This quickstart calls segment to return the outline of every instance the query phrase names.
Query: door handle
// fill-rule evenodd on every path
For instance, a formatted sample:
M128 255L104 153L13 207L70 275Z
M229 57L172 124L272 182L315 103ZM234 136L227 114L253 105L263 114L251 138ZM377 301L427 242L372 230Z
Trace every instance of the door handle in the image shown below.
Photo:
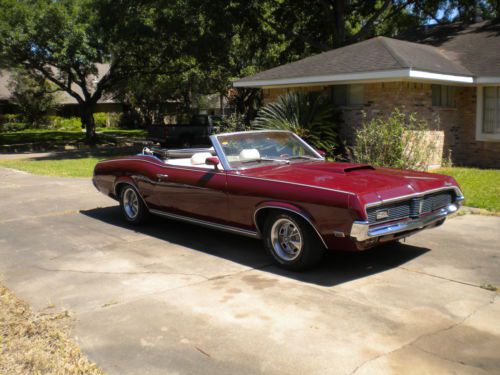
M167 174L157 174L157 178L160 180L161 179L165 179L169 177Z

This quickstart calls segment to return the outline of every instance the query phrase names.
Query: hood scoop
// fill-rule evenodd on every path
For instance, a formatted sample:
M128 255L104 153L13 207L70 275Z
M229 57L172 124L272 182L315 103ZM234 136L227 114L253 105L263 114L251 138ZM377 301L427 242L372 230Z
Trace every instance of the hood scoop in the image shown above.
M304 169L312 170L316 170L324 172L344 174L348 174L348 173L360 170L375 170L375 168L368 164L344 163L327 162L325 163L321 163L304 166Z
M350 167L344 168L344 173L350 172L358 170L375 170L375 168L373 166L366 164L362 165L361 165Z

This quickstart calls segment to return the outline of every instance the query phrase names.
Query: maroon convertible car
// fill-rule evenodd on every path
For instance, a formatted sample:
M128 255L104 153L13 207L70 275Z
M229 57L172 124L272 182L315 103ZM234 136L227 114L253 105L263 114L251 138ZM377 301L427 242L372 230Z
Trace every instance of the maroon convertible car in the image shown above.
M441 225L449 214L456 211L464 197L456 181L451 177L420 172L373 167L365 164L338 163L325 161L321 154L296 135L286 131L251 131L211 135L212 148L174 150L145 148L141 154L98 162L95 168L93 182L99 191L119 201L124 218L132 224L140 224L150 213L256 238L262 238L267 249L277 263L283 267L295 270L306 268L318 263L326 249L347 250L363 250L385 242L397 240L423 230Z

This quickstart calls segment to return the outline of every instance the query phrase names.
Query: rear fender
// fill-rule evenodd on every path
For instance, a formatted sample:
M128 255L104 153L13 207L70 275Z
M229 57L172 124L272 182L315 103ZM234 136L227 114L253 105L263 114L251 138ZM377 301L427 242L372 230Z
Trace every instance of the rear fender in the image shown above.
M113 189L113 192L117 200L118 198L119 200L119 191L125 184L132 185L137 191L140 194L138 187L134 179L129 176L121 176L116 178Z

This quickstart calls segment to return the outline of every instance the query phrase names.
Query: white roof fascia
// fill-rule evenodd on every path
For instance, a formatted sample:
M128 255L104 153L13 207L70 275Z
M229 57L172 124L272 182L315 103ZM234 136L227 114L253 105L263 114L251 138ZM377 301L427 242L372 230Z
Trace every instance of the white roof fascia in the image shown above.
M496 76L482 76L484 77L479 77L476 79L476 83L481 84L500 84L500 77Z
M381 81L399 79L412 79L444 82L457 83L474 83L474 78L471 76L464 76L434 73L409 68L407 69L389 70L330 75L301 77L277 79L246 81L238 81L234 82L234 87L261 87L311 85L316 85L358 81Z

